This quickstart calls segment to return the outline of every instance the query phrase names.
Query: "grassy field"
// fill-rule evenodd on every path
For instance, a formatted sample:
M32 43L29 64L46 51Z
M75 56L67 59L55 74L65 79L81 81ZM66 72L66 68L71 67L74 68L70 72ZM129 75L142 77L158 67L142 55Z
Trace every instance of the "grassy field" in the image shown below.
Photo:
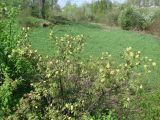
M86 38L87 40L84 51L83 50L82 56L85 57L92 56L96 57L100 55L102 52L106 52L107 51L111 53L115 59L119 61L121 52L127 47L131 46L134 50L138 50L142 52L142 55L147 56L151 58L156 61L158 66L156 72L155 71L156 77L155 76L153 80L157 80L157 77L159 80L160 76L159 74L160 72L160 40L157 39L150 35L144 35L129 31L125 31L118 28L102 27L104 28L95 25L85 24L71 24L69 25L58 25L51 28L35 28L31 30L30 37L31 42L34 48L38 50L42 55L46 55L53 56L55 52L53 41L52 42L49 38L49 34L52 29L56 37L57 36L61 36L65 34L65 33L75 35L79 34L83 34ZM157 85L157 82L153 82L155 84Z
M49 34L52 29L56 37L57 36L63 36L65 33L75 35L80 34L84 34L87 39L86 45L84 50L83 55L87 56L91 55L96 56L100 55L101 52L103 52L107 51L111 53L115 56L117 57L121 51L127 47L131 46L132 47L136 50L140 50L143 54L144 55L152 58L158 60L160 60L160 40L157 39L150 35L144 35L136 33L137 32L126 31L116 28L102 28L94 25L82 24L72 24L70 25L58 25L52 28L36 28L32 29L30 35L31 39L30 39L32 44L34 48L38 50L41 54L46 55L53 55L54 53L54 46L53 42L49 38Z

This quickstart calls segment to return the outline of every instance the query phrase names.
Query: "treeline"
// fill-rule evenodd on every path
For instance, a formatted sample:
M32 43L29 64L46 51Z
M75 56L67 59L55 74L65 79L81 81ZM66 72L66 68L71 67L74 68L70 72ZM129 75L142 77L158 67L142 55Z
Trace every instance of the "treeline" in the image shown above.
M1 4L5 4L7 6L20 7L21 11L20 15L29 15L35 17L46 19L47 19L49 13L56 11L56 9L60 10L60 6L57 4L58 0L17 0L19 1L15 0L11 0L13 1L7 0L0 0Z
M123 29L128 30L144 30L150 33L157 34L159 35L160 31L160 26L159 22L160 18L160 8L159 10L160 1L158 0L128 0L124 3L123 4L119 4L115 2L111 2L111 0L97 0L93 1L90 3L86 3L80 6L74 4L69 0L68 0L66 4L63 8L58 4L58 0L22 0L18 1L14 0L11 2L8 0L6 0L1 3L6 3L7 5L20 6L20 13L18 19L19 23L23 26L30 27L35 27L44 25L47 26L55 24L68 24L68 22L95 22L103 24L110 26L119 26Z
M141 7L150 7L153 6L151 7L160 6L160 0L128 0L127 3L130 4Z

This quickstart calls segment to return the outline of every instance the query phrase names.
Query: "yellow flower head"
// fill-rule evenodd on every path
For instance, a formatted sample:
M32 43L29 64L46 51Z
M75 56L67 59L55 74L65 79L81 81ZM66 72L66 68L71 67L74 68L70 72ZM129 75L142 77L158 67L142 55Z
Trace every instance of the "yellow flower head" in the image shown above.
M146 59L148 59L147 55L145 58Z
M73 109L73 105L71 105L71 112Z
M108 63L106 67L107 67L108 70L110 68L110 64Z
M116 69L116 72L119 73L121 71L118 69Z
M59 72L60 71L56 71L55 74L57 75Z
M128 51L132 50L132 47L129 47L125 49Z
M140 85L140 89L143 89L143 87L144 86Z
M152 62L152 59L149 59L150 62Z
M45 76L48 78L52 77L51 76L51 74L49 73Z
M154 62L153 61L152 66L156 66L156 62Z
M8 54L8 58L11 58L13 56L9 55Z
M145 65L144 64L144 68L147 68L149 66Z
M135 55L133 54L135 53L131 52L128 54L132 57Z
M139 55L136 55L135 58L139 58Z
M102 84L105 80L105 78L101 79L101 80Z
M109 73L112 75L114 75L115 72L113 70Z

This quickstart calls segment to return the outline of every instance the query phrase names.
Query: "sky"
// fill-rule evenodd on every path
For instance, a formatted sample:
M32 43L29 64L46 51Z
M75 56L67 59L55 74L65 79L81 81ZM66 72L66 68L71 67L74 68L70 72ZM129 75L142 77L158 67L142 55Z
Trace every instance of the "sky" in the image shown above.
M75 4L80 5L87 2L88 3L89 3L93 0L71 0L72 3L77 3ZM67 0L58 0L58 4L62 7L66 4ZM114 2L122 3L126 0L110 0Z

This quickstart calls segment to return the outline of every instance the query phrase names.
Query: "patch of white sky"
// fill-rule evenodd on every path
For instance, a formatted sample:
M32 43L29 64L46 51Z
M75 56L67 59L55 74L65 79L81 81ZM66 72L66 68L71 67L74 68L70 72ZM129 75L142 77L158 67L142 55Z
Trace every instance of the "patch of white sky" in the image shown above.
M71 1L72 4L82 5L84 3L90 3L94 0L70 0L68 1ZM63 0L58 0L58 4L62 7L65 6L65 5L68 0ZM116 2L121 3L125 2L125 0L111 0L112 2Z

